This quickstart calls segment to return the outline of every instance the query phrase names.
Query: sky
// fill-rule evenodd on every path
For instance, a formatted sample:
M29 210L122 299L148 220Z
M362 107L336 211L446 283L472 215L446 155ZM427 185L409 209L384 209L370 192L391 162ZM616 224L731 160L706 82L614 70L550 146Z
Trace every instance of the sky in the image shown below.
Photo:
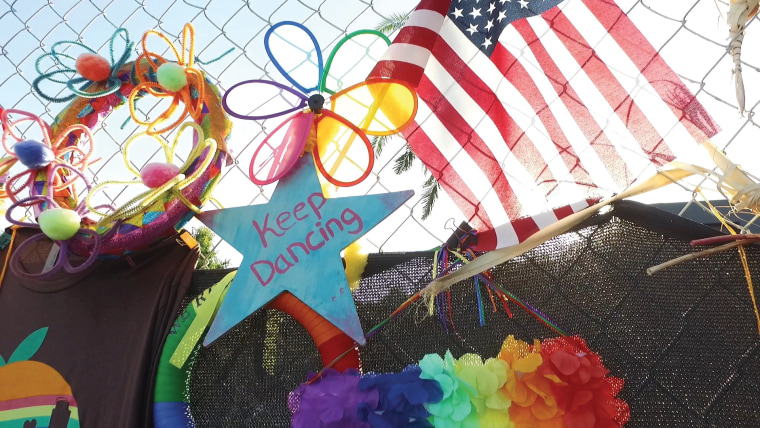
M157 26L175 40L185 22L192 21L196 29L196 55L207 63L232 48L231 52L202 67L223 90L244 79L268 79L288 84L268 58L264 49L264 34L271 24L284 20L301 22L314 32L325 57L345 32L375 27L383 16L408 11L412 2L400 0L381 0L374 2L354 0L243 2L221 1L147 2L144 6L131 1L93 2L24 0L0 3L0 106L24 109L38 114L48 122L63 108L62 104L46 103L31 91L31 82L36 76L35 61L57 41L81 38L82 42L107 55L107 41L116 27L125 27L134 41L138 41L143 32ZM722 130L713 140L718 147L726 147L728 156L749 172L760 175L757 152L760 137L752 112L760 100L760 81L759 76L760 26L752 20L745 37L743 57L748 115L741 117L737 111L732 78L732 62L727 53L728 29L720 15L728 10L726 2L688 0L659 2L620 0L618 3L714 118ZM392 172L393 159L403 148L403 140L392 140L377 161L373 174L362 186L337 192L335 196L386 192L413 188L418 196L367 235L365 242L369 251L407 251L428 249L438 245L450 235L452 226L463 220L462 215L446 195L442 195L431 217L423 222L420 217L419 195L425 176L419 163L408 173L398 176ZM226 171L213 195L226 207L266 202L274 186L257 187L247 179L246 173L254 148L276 124L276 120L253 122L234 119L232 136L228 144L237 163ZM140 130L133 123L119 129L129 113L123 108L113 112L96 134L96 153L103 160L91 168L92 176L99 181L130 178L118 151L128 137ZM689 201L694 183L687 189L675 186L638 199L645 202ZM131 160L137 167L158 158L155 146L137 142ZM107 197L123 201L140 187L106 189ZM223 242L219 251L235 264L240 257ZM695 149L695 159L685 159L712 168ZM345 81L363 78L349 73ZM180 153L179 162L188 149Z

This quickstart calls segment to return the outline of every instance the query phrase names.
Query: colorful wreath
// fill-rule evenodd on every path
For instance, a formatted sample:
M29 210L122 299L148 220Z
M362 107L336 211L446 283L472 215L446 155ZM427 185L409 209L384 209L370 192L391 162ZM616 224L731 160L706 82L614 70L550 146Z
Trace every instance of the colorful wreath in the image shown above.
M49 126L30 113L11 111L3 111L3 147L8 155L0 160L0 172L7 175L15 164L20 164L28 168L23 172L11 174L4 187L4 194L14 202L13 208L34 208L38 224L49 238L65 244L68 255L89 260L100 255L119 255L146 247L160 237L169 235L186 223L207 199L220 177L221 168L232 160L227 157L225 144L231 130L231 123L222 108L219 90L199 70L187 71L194 76L192 91L174 101L192 103L194 123L183 125L179 132L191 126L195 131L193 147L184 166L177 168L172 166L173 150L161 141L167 155L167 164L150 164L138 175L151 189L132 199L121 207L93 206L87 196L87 204L80 203L73 183L80 177L88 186L86 172L94 146L91 131L114 109L130 100L130 108L134 109L134 101L148 94L155 95L160 88L159 76L149 67L141 66L135 62L126 62L131 45L125 30L119 29L111 38L111 62L95 58L95 51L77 43L88 51L76 58L53 49L50 55L60 64L65 60L76 60L76 69L69 67L42 74L35 81L34 89L45 98L56 102L71 101ZM25 141L15 131L19 122L34 121L39 125L44 141ZM74 92L74 96L52 97L41 92L39 83L47 80L64 84ZM114 61L114 41L120 34L127 38L127 49ZM43 275L23 272L18 261L23 253L17 251L9 263L24 276L39 277ZM170 63L156 54L144 53L141 63L147 58L153 62ZM49 234L50 226L42 226L46 222L63 228L68 232ZM83 75L65 80L58 75L75 71ZM88 213L98 215L100 220L90 220L83 216ZM185 26L185 34L192 34L192 25ZM178 121L160 131L170 130L178 125ZM43 214L48 209L55 209L57 214ZM80 229L86 229L86 239L76 238L83 235ZM9 208L6 217L14 222ZM148 134L155 134L155 128L150 126ZM25 198L20 196L24 188L28 193ZM60 268L69 263L61 261ZM137 172L128 164L129 171ZM80 89L74 86L84 82Z

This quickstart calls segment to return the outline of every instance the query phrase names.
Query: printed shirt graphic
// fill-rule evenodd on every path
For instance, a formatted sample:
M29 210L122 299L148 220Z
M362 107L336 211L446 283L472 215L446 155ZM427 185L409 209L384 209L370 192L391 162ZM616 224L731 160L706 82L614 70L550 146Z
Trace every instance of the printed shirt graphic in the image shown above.
M58 428L78 426L85 428L124 428L152 426L153 390L158 362L164 341L191 281L198 251L178 243L175 235L158 242L148 251L131 254L132 264L121 258L102 259L81 273L60 275L45 281L21 279L8 270L0 287L0 355L3 359L0 369L0 428ZM50 251L50 241L38 241L39 245L24 252L22 263L28 271L39 272ZM22 228L17 231L11 248L15 248L39 231ZM0 251L0 258L5 258L8 247Z
M7 361L0 354L0 428L76 428L80 426L77 405L71 387L59 372L49 365L31 359L43 343L48 327L35 331L25 338L9 357Z

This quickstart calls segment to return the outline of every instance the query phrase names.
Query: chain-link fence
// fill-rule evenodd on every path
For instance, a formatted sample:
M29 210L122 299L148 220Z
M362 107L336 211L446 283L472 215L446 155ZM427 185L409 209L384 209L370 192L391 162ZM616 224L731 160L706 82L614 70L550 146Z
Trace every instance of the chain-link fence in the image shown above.
M138 41L147 29L156 29L179 41L183 25L190 21L196 28L196 55L211 81L223 91L242 80L258 78L286 83L264 52L265 32L276 22L287 20L303 23L313 31L324 52L329 52L342 37L355 30L377 27L384 20L409 11L415 4L401 0L299 0L257 1L189 0L166 2L142 2L131 0L97 1L3 1L0 11L0 106L25 110L39 115L49 123L66 105L47 102L31 90L33 80L38 76L34 63L56 42L63 40L79 41L107 56L109 38L118 27L128 29L132 41ZM722 130L714 139L716 145L727 150L728 155L750 172L758 168L750 162L755 158L759 129L754 120L754 112L760 102L760 56L753 52L760 47L760 26L751 19L744 41L743 63L747 112L744 117L739 115L732 80L732 60L727 51L728 27L722 18L728 9L728 1L655 2L640 0L623 0L618 3L713 116ZM387 143L373 170L373 175L360 187L342 190L336 194L377 193L413 188L417 195L366 237L370 251L419 250L437 246L450 235L452 226L462 220L462 216L446 195L441 194L431 215L423 221L421 196L425 175L421 163L400 176L393 172L395 160L405 149L403 140L396 138ZM236 163L223 171L223 177L213 195L221 205L227 207L264 203L272 193L273 186L258 187L247 178L247 169L255 147L277 124L266 121L245 121L233 119L233 131L228 145ZM101 160L89 168L95 182L129 177L121 157L121 150L128 137L143 130L128 119L128 108L116 109L96 130L96 154ZM701 196L690 185L654 195L651 200L701 200ZM161 155L159 148L135 148L131 161L137 169ZM104 201L117 206L131 195L128 188L108 188L103 191ZM143 102L137 106L143 115L156 117L160 112L160 103ZM222 253L230 251L222 242Z

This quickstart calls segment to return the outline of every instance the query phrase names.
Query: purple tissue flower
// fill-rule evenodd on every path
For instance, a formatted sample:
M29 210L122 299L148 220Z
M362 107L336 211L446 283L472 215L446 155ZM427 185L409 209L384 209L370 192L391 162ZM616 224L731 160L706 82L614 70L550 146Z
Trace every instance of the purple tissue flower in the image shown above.
M291 426L295 428L317 427L330 428L355 427L368 428L372 427L369 423L360 419L360 412L370 412L376 410L378 403L378 392L375 388L361 390L357 387L361 378L357 371L351 370L341 373L333 369L326 369L320 379L310 384L303 383L289 395L289 407L293 415ZM310 373L309 380L315 376Z

